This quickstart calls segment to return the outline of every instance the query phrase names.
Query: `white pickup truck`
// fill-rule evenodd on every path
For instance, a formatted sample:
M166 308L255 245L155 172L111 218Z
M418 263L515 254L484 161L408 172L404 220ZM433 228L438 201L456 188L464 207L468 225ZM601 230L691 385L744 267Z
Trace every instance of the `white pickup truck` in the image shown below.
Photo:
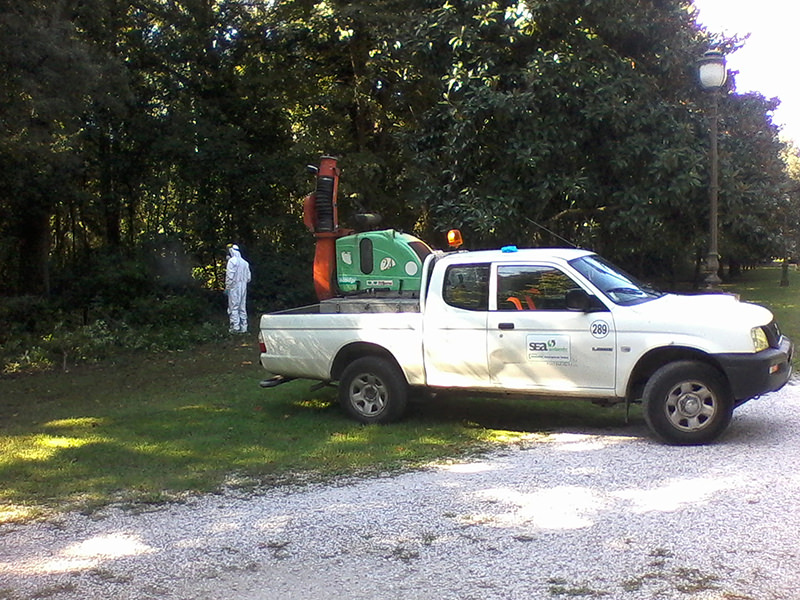
M646 423L658 437L670 444L702 444L717 438L729 424L734 408L751 399L782 387L790 377L793 343L781 334L769 309L722 294L684 295L663 294L644 286L591 251L574 249L507 249L445 253L433 252L424 259L418 298L333 298L308 307L262 315L260 322L260 363L273 377L262 382L264 388L297 378L338 383L341 404L352 417L364 423L387 423L402 417L411 388L423 388L433 392L458 390L466 393L513 394L594 399L603 403L642 402Z

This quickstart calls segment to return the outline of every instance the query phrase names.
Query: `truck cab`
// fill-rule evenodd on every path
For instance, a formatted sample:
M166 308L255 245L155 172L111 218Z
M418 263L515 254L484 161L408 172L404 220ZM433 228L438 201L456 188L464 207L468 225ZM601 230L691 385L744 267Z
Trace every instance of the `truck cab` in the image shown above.
M432 277L430 289L438 292L428 297L424 310L425 362L429 386L472 387L479 379L483 387L528 392L557 390L561 395L610 397L616 395L616 330L611 309L569 264L569 260L592 255L580 250L543 251L507 249L503 251L472 252L467 255L450 255L439 263ZM579 292L589 303L585 312L567 304ZM464 355L463 368L454 369L450 363L455 350Z

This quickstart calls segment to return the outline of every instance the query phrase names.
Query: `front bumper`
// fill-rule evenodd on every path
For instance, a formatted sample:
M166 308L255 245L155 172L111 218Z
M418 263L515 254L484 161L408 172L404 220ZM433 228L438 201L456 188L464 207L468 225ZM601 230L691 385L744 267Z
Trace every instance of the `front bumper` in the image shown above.
M778 348L770 348L755 354L721 354L716 356L731 386L732 393L738 405L750 399L768 392L775 391L781 388L785 385L792 373L792 359L794 352L794 346L790 339L784 336L781 340Z

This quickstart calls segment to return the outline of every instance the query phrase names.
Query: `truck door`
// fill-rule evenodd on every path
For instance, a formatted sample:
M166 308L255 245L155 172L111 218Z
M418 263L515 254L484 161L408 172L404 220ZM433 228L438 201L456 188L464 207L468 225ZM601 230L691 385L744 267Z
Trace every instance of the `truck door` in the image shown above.
M557 266L500 264L493 267L495 274L492 292L493 301L487 320L487 348L490 378L495 387L512 390L555 390L589 395L598 393L604 397L615 388L616 334L611 311L585 313L567 309L566 300L567 291L582 287Z
M486 263L453 265L446 268L442 280L433 281L431 285L441 286L441 302L429 302L425 307L423 333L423 350L427 384L434 386L443 386L467 388L491 387L488 370L486 348L486 331L489 300L489 283L490 265Z

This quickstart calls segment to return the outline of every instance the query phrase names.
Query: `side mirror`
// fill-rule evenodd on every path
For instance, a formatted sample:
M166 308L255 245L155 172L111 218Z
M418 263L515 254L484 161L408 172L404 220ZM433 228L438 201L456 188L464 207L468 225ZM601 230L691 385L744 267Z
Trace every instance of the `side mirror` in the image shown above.
M590 312L594 305L592 298L587 292L582 289L577 288L566 291L566 306L568 310L584 312Z

